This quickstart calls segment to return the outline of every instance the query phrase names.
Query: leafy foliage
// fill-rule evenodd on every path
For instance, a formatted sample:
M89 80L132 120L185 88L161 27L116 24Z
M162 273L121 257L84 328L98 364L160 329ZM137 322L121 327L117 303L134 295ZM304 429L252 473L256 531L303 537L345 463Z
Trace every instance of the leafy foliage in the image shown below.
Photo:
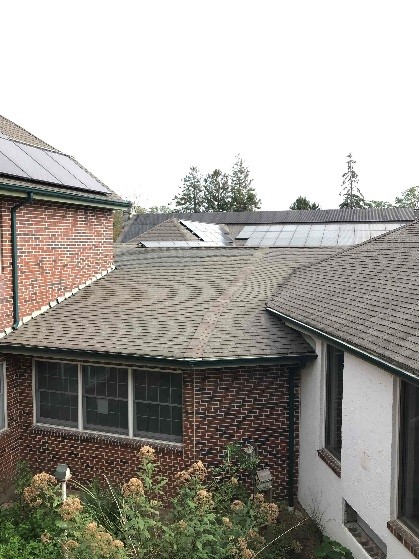
M320 205L314 202L310 202L306 197L300 196L293 202L293 203L290 207L291 210L316 210L320 209Z
M174 200L177 211L186 212L220 211L252 211L260 207L260 202L252 185L253 179L251 179L249 169L245 166L242 158L238 154L231 173L227 174L217 169L203 177L196 167L191 167L188 174L184 177L180 194L175 196Z
M233 442L226 447L222 464L208 471L200 460L175 475L175 490L170 500L165 492L167 480L159 474L159 464L154 449L144 446L139 453L139 473L119 487L113 487L106 481L104 486L96 481L85 486L76 483L79 497L72 495L62 504L60 496L60 488L53 477L45 473L38 474L28 479L29 472L22 468L20 487L21 500L10 509L0 511L0 558L5 559L121 559L139 558L168 559L271 559L314 559L311 550L321 542L316 525L302 512L290 512L286 508L267 502L262 494L254 494L252 490L254 475L259 463L256 451ZM351 556L339 555L339 559L347 559Z
M352 553L338 542L332 540L326 537L324 541L314 553L315 557L319 558L332 559L353 559Z
M419 186L414 186L402 192L400 197L396 197L395 201L395 205L399 207L407 207L417 209L419 208Z

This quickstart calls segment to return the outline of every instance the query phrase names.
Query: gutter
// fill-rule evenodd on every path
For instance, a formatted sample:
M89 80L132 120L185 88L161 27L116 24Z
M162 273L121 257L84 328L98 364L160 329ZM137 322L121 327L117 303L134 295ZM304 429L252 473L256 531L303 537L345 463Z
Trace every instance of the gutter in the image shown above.
M419 377L416 375L398 367L350 344L327 334L326 333L304 323L296 320L278 311L266 306L266 310L274 314L286 323L307 334L313 334L322 339L345 351L346 351L396 376L417 386L419 386Z
M282 356L254 357L217 358L211 359L170 358L147 356L138 356L119 353L109 354L95 351L75 350L59 348L33 347L25 345L18 345L11 343L6 343L7 337L4 337L0 344L0 353L8 353L38 357L50 357L56 360L60 359L79 360L85 362L115 363L134 366L139 366L143 365L171 367L187 369L208 368L218 368L222 367L262 365L277 364L290 364L303 367L309 361L313 360L317 357L314 353L310 355L286 355Z
M0 194L9 195L11 196L22 195L22 196L32 194L33 199L48 201L61 201L65 203L73 203L79 205L96 206L111 209L126 209L131 207L131 203L127 201L123 201L107 200L102 198L81 196L76 194L62 193L55 192L38 188L33 188L20 185L8 184L0 183Z
M12 281L13 303L13 322L12 329L15 330L19 327L19 300L18 277L18 264L17 241L16 213L19 208L33 201L33 192L28 192L26 199L11 207L11 234L12 256Z
M288 506L290 510L294 510L294 494L295 474L294 470L295 450L295 371L291 369L289 371L288 394Z

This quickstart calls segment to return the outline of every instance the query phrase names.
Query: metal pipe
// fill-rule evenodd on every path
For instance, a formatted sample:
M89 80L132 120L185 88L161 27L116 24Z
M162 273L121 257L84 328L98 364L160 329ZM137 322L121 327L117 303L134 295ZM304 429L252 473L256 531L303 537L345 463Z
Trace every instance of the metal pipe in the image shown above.
M27 192L27 198L11 207L11 234L12 256L12 281L13 303L13 323L12 327L15 331L19 325L19 300L18 277L18 262L17 239L17 224L16 213L19 208L33 201L33 192Z
M295 414L295 373L293 369L289 369L288 396L288 423L289 427L288 440L288 505L289 509L294 509L294 490L295 474L294 470L295 458Z

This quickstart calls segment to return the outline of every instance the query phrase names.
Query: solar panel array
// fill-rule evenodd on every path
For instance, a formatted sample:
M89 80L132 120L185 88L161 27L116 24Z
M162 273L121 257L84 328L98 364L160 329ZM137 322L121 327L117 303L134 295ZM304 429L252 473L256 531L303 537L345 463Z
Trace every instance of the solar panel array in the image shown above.
M405 223L330 223L328 224L296 224L274 225L245 226L236 237L237 240L246 240L245 246L268 246L272 247L279 246L307 247L330 246L345 246L357 244L399 227Z
M94 191L108 194L109 190L81 167L69 156L59 153L32 146L11 140L0 134L0 174L8 175L16 177L84 190Z
M217 224L183 220L180 220L180 224L181 223L201 239L202 241L219 243L222 245L231 245L233 241L223 230L221 226Z
M185 247L191 247L195 248L200 247L226 247L225 243L221 242L209 241L202 241L196 240L198 241L140 241L140 246L148 248L152 248Z

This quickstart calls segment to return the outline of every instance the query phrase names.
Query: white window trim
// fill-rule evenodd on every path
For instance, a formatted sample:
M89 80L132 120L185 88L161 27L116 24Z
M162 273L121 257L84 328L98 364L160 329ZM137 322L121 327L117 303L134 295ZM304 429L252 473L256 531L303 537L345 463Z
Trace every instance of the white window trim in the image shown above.
M3 405L4 423L3 427L0 427L0 432L2 432L8 429L8 424L7 401L7 384L6 367L6 363L4 362L0 362L0 373L2 381L3 387Z
M138 365L134 367L129 367L121 365L107 365L99 363L86 363L63 360L37 358L32 360L32 385L33 407L33 426L37 426L54 428L76 432L81 432L98 436L112 437L116 437L127 440L143 441L152 444L157 444L175 446L182 448L184 442L175 441L164 439L155 439L134 436L134 380L133 369L139 369ZM126 369L128 372L128 435L113 432L97 431L84 428L83 403L83 384L82 369L83 365L110 366L114 368ZM35 364L37 361L66 363L78 366L78 427L72 427L42 423L37 421L36 392L36 368Z

